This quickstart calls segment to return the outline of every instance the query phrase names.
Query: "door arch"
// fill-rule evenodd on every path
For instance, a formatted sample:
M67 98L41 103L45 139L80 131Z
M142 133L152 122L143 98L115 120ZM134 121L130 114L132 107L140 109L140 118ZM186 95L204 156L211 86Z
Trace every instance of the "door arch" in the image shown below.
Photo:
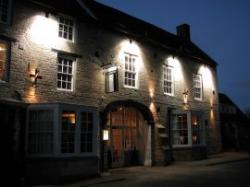
M112 167L120 167L132 165L152 165L151 150L151 130L153 123L153 118L152 114L148 108L142 104L131 100L127 100L125 101L118 101L111 103L105 108L103 118L103 127L109 130L110 138L106 145L107 147L109 159Z

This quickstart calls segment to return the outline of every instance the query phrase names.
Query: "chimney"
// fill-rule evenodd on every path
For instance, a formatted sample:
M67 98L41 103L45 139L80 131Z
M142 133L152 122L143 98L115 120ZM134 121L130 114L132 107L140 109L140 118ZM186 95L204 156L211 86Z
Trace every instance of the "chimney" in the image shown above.
M189 42L190 40L190 26L187 24L182 24L176 27L177 32L177 36L183 39L184 39L184 40Z

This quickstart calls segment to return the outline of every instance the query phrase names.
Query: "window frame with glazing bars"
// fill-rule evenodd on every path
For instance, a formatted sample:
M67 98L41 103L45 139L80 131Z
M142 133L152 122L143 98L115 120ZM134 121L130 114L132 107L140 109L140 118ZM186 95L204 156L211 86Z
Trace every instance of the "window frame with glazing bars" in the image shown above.
M35 104L29 106L27 110L26 135L25 148L27 156L28 157L74 157L84 156L82 157L99 156L99 149L100 141L98 137L99 131L100 131L99 126L99 114L96 108L83 106L64 104ZM32 111L42 111L50 112L52 117L50 119L51 123L51 129L53 129L52 136L52 150L49 152L39 152L29 151L30 147L32 143L29 138L30 124L31 122L29 117ZM65 125L74 125L74 130L69 132L74 136L72 140L74 142L70 146L72 151L62 151L63 141L63 133L65 132L62 127L63 123L63 114L64 112L72 114L72 111L75 115L74 122L69 119L70 123L67 122ZM83 121L82 115L87 114L92 117L91 120L87 120ZM85 139L81 142L81 134L87 134L89 138ZM86 128L81 129L82 124L87 124L87 131ZM44 122L48 121L47 119L43 120ZM43 122L38 124L44 124ZM82 149L82 145L84 148Z
M59 15L58 18L58 36L59 38L67 41L74 42L75 40L75 29L76 25L75 23L75 19L69 16L63 15Z
M10 24L11 17L12 7L12 0L6 0L7 4L5 5L7 9L8 10L4 9L3 4L0 4L0 23L6 24ZM3 20L3 16L7 17L5 18L7 19Z
M176 111L172 113L171 120L171 130L172 136L171 134L172 140L171 140L173 147L186 147L205 146L206 142L205 141L205 122L203 113L198 111ZM184 129L187 133L187 143L185 144L175 144L174 138L174 133L179 130L180 131L183 129L178 129L174 128L174 114L175 116L182 115L186 115L186 128ZM198 116L199 120L199 125L198 123L197 129L195 129L192 123L192 117L194 116ZM200 143L194 143L193 140L195 133L197 133L198 131L199 138L198 136L199 141L198 142Z
M202 75L198 74L193 74L192 80L193 82L193 91L192 89L194 99L197 100L202 101L203 97L203 88L202 79ZM199 97L197 97L197 94L199 94ZM196 80L200 79L199 80L199 81ZM199 85L199 86L197 85L198 83ZM199 93L198 91L199 89Z
M136 63L138 63L138 56L130 53L125 52L124 57L124 87L127 88L131 88L138 89L138 72ZM134 59L134 61L129 64L131 59ZM126 58L128 58L128 60L127 62ZM129 80L130 82L131 84L129 84ZM132 83L134 82L134 86ZM128 76L129 74L130 76L130 77ZM127 63L128 61L128 64Z
M60 55L59 53L57 60L57 88L58 90L67 91L72 91L74 90L75 76L76 58L68 57L70 56ZM66 72L64 72L64 68L66 68ZM70 85L70 88L67 86ZM65 62L66 60L66 64L64 64ZM65 84L65 86L62 85ZM71 61L71 66L70 64ZM70 71L71 68L71 73ZM59 85L60 82L60 87Z
M174 71L173 67L168 65L164 65L163 68L163 84L164 94L171 96L174 96L174 74L173 70ZM171 89L171 92L168 92L168 89ZM169 69L171 73L169 74L171 75L167 74L170 72L168 71ZM170 83L170 87L169 87L167 83ZM169 77L169 75L170 76L170 80Z

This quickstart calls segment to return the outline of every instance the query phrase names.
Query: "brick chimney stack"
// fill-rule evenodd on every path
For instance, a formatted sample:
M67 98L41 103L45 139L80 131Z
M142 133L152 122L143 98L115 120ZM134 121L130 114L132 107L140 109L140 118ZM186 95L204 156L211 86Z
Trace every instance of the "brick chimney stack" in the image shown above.
M184 39L184 40L189 42L190 40L190 26L187 24L182 24L176 27L177 32L177 36L183 39Z

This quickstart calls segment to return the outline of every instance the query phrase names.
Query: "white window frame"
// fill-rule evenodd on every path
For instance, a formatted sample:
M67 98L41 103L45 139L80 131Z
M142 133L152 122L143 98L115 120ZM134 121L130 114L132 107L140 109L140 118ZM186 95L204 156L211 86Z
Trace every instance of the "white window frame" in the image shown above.
M58 17L58 30L57 34L58 38L65 41L72 42L74 43L75 42L76 34L76 21L73 17L66 15L60 14ZM62 24L60 21L61 18L66 19L73 22L72 31L72 39L67 38L69 37L65 38L63 36L63 32L61 37L60 35L60 24ZM67 27L71 26L69 25L70 24L66 25ZM67 37L69 35L68 31L67 33ZM65 26L65 24L63 24L63 25Z
M7 21L3 21L2 18L2 14L0 14L0 23L7 24L9 24L11 19L11 15L12 5L12 0L8 0L8 3L7 7L8 5L7 16ZM0 12L2 13L1 10Z
M193 77L193 96L195 100L197 100L202 101L203 97L203 86L202 79L202 75L198 74L194 74ZM195 91L197 90L195 89L199 89L200 91L200 97L196 97L196 93L199 93ZM199 86L196 86L196 83L199 83ZM199 79L199 82L196 81Z
M27 119L28 119L26 123L26 139L25 148L27 156L28 157L78 157L80 156L85 157L100 156L100 152L99 147L100 143L99 132L99 113L96 108L92 107L88 107L68 104L33 104L35 105L30 105L27 110ZM48 153L29 153L28 150L29 141L28 143L29 121L29 111L33 111L34 110L52 110L54 114L53 115L53 149L52 153L46 154ZM62 136L62 121L61 117L63 111L74 111L76 114L76 125L74 141L75 145L74 153L63 153L61 152ZM81 144L80 139L81 130L80 128L81 120L81 116L80 116L82 112L90 112L93 114L93 118L92 141L92 151L90 152L81 152L80 148Z
M172 140L171 140L173 147L177 148L180 147L189 147L204 146L206 145L205 138L205 121L204 117L202 113L197 111L174 111L172 115L184 114L187 115L187 126L188 140L188 144L174 144L173 137L174 139L173 132L176 130L174 129L173 128L173 121L171 121L171 132ZM200 143L198 144L193 144L192 141L193 134L192 123L192 115L196 115L200 117L201 121L200 137Z
M74 90L75 82L76 63L77 59L69 56L58 54L57 63L57 83L56 81L57 90L64 91L68 91L72 92ZM60 58L64 60L68 60L72 61L72 74L67 73L63 73L63 67L65 66L62 66L62 72L60 72L58 71L59 61ZM61 80L58 79L59 74L68 76L72 76L71 81L71 89L64 88L60 87L58 87L58 80L59 82L60 80L62 85L62 78L61 79ZM69 83L69 82L70 81L66 82ZM66 67L68 68L70 67ZM68 69L67 70L68 73Z
M126 88L138 89L139 85L138 87L138 72L139 74L137 66L138 60L138 55L133 54L125 52L124 55L124 84L123 84L125 88ZM134 78L135 84L134 86L126 84L126 78L127 80L126 73L133 74L135 75L135 80ZM126 68L126 57L128 57L128 59L133 58L135 59L134 64L134 68L133 66L131 71L131 68Z
M168 65L164 65L163 68L163 88L164 94L171 96L174 96L174 86L175 88L174 83L174 69L173 67ZM167 88L167 85L165 85L165 82L167 82L171 83L171 94L170 92L166 92ZM170 75L170 79L168 79L169 76L168 75L169 69L171 73Z

